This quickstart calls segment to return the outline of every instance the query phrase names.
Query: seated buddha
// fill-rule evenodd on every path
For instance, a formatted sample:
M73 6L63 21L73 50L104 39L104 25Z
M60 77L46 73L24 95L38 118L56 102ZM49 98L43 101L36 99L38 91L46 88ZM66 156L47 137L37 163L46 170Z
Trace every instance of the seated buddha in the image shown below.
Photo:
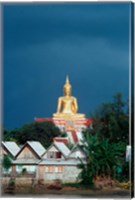
M56 118L65 118L63 119L67 118L69 119L76 118L85 118L85 115L83 114L77 113L78 109L77 99L75 97L71 96L71 92L72 86L70 85L68 77L67 76L66 81L64 87L64 96L60 97L59 97L58 101L57 112L53 114L53 117Z

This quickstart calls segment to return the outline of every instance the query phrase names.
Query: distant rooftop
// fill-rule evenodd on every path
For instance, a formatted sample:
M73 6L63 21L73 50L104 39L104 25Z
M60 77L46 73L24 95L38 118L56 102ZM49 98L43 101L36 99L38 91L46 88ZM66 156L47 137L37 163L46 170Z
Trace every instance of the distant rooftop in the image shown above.
M19 146L14 142L12 141L5 141L7 142L2 142L3 146L15 157L16 155L20 150Z

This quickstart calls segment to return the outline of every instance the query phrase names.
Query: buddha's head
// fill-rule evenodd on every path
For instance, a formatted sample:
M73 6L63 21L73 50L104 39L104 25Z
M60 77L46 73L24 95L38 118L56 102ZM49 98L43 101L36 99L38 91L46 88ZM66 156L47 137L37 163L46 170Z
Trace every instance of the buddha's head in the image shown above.
M71 93L72 87L69 82L68 76L67 75L66 81L64 87L64 95L67 96L71 96Z

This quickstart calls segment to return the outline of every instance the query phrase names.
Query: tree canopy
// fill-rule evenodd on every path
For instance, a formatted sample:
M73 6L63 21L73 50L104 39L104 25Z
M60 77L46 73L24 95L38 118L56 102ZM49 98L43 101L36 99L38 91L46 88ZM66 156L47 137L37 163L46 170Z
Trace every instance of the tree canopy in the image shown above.
M8 173L8 171L10 168L12 164L12 162L9 156L5 154L4 154L2 162L2 166Z
M83 146L86 152L87 158L87 164L85 165L81 162L80 166L82 169L80 176L81 182L84 184L92 184L95 177L100 176L109 176L112 178L128 180L129 178L129 166L125 159L126 147L129 143L129 120L128 107L128 103L124 101L121 93L117 93L113 98L113 102L102 103L101 105L91 116L93 120L93 129L89 129L85 130L83 135L84 137ZM121 175L120 177L118 171L121 171Z
M128 145L129 131L129 121L128 106L127 102L124 102L122 98L122 94L121 93L117 93L113 98L113 101L111 102L101 104L101 105L95 112L91 117L93 118L93 131L97 131L102 135L110 139L111 142L117 142L122 141L127 143Z
M83 142L83 146L85 153L86 151L87 159L87 164L84 164L82 161L79 166L82 170L80 174L79 179L80 179L82 184L86 185L90 185L94 183L93 182L94 178L102 176L103 177L110 177L113 179L119 178L118 175L118 169L122 170L121 171L121 175L123 173L123 178L129 178L128 176L129 172L127 170L127 174L124 174L125 172L125 158L126 146L124 142L111 143L109 139L103 136L101 137L99 133L92 135L90 131L86 130L85 135Z
M23 144L28 141L38 141L46 148L48 148L52 142L54 137L61 135L61 132L59 128L55 126L52 122L48 122L44 121L46 122L36 122L28 124L25 125L20 128L12 130L13 131L6 132L6 134L4 134L4 140L7 141L15 141L19 144Z

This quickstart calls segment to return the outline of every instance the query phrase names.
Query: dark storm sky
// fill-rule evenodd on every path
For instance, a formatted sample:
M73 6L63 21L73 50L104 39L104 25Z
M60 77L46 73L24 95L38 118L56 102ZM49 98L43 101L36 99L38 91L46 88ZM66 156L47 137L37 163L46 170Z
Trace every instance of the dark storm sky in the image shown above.
M117 92L122 92L125 99L128 99L129 77L129 11L130 3L51 3L49 4L46 3L42 4L5 4L3 8L3 73L4 114L3 123L5 127L10 129L19 127L26 123L33 122L34 117L51 117L56 111L58 97L63 95L63 86L67 73L73 88L72 95L78 98L79 113L84 113L89 117L96 107L103 102L111 101L113 95Z

